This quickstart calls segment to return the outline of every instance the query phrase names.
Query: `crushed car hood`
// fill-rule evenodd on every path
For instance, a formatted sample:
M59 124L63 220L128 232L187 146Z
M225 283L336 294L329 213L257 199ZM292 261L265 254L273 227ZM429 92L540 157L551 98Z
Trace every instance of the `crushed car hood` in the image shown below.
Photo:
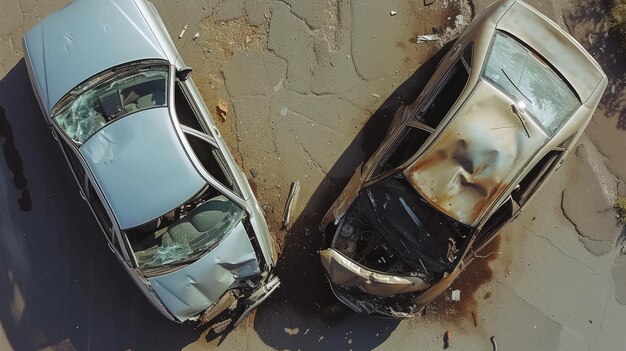
M171 273L148 278L150 284L163 303L173 315L182 321L192 318L209 307L215 302L239 279L243 279L260 274L259 264L254 250L241 221L214 249L190 265Z
M481 218L507 187L512 180L548 139L542 130L531 118L526 118L531 138L527 136L518 118L512 111L510 105L514 102L486 81L482 81L454 118L435 140L404 172L405 177L420 194L434 206L447 215L466 225L476 226Z
M134 1L110 0L80 0L72 3L41 21L24 36L25 48L32 66L35 77L43 98L45 107L50 111L63 96L79 84L94 75L114 66L141 59L167 59L161 46Z

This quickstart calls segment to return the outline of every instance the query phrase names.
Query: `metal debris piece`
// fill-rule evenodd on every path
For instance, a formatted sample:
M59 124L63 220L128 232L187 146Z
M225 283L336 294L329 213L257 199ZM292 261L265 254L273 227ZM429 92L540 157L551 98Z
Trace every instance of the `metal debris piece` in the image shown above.
M299 195L300 187L299 180L292 183L285 207L283 218L283 228L288 229L290 228L290 222L294 207L297 201L298 195Z
M256 178L258 174L258 170L254 168L251 168L250 171L251 175L255 178Z
M221 99L219 99L216 106L217 111L219 115L222 119L224 121L226 120L226 116L228 111L228 103Z
M451 339L451 334L449 330L447 330L444 334L443 338L443 342L444 344L443 349L445 349L449 348Z
M221 333L231 324L232 320L230 317L229 319L219 322L211 326L211 328L215 334L219 334Z
M449 262L453 262L456 258L456 254L458 251L457 246L456 248L456 243L453 238L448 238L449 240L447 254L447 258Z
M471 314L473 322L475 327L477 327L477 320L476 315L474 311L472 311Z
M184 26L178 37L179 39L183 39L182 38L188 28L188 25L184 25Z
M373 93L372 96L376 98L380 98L380 95L375 93Z
M431 5L436 1L434 0L424 0L424 4L425 6L429 6Z
M390 10L390 16L394 16L398 13L397 12L392 10L391 12Z
M427 42L436 41L440 38L438 34L432 34L428 35L418 35L416 39L417 44L418 43L423 42Z
M451 295L451 299L454 301L460 301L460 295L461 291L459 290L453 290Z
M612 84L610 90L612 95L613 93L613 96L616 92L616 88L615 84Z
M195 40L200 36L200 33L198 32L196 32L193 37L192 39Z
M491 342L493 347L493 351L497 351L497 344L495 340L495 336L492 336L490 339Z

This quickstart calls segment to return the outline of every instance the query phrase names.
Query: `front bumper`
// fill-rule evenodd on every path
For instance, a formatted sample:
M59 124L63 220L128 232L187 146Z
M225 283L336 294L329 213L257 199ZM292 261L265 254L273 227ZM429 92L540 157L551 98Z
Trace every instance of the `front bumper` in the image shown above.
M245 317L270 296L280 285L280 281L277 277L272 275L266 281L262 283L251 292L243 294L239 289L232 289L227 292L212 306L200 315L197 319L198 325L206 325L210 324L210 328L215 333L219 333L229 327L233 328L246 318Z

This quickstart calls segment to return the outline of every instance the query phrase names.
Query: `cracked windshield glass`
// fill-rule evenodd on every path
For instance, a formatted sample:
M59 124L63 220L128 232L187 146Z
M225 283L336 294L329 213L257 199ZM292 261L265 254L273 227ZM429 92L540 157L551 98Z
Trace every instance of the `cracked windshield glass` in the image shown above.
M79 144L84 143L88 138L113 120L143 109L159 106L166 106L166 98L167 66L158 66L144 69L130 75L126 71L123 78L117 77L87 91L75 98L54 120L70 139Z

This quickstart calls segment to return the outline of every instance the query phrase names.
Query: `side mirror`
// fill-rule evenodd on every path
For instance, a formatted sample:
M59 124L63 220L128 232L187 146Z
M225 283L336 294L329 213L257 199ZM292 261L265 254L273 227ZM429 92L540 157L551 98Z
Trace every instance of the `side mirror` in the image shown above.
M176 71L176 76L180 81L184 81L188 79L192 71L192 68L188 67L184 67Z

